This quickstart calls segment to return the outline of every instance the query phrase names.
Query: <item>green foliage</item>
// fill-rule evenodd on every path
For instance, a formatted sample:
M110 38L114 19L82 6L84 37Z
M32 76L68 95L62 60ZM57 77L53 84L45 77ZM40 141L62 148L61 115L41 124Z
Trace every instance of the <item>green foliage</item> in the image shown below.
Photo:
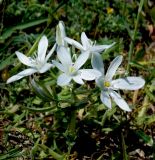
M0 159L17 159L15 158L40 159L83 159L87 157L90 159L126 159L130 158L139 159L153 159L154 134L155 113L154 108L155 101L154 97L155 89L155 84L154 53L146 53L146 48L152 42L146 29L148 23L152 23L153 19L154 7L149 11L145 5L140 14L140 22L137 27L133 49L132 61L130 61L130 75L142 75L146 80L146 84L143 90L134 93L124 92L123 95L134 110L130 113L125 113L120 110L113 104L112 110L108 110L104 105L100 103L98 95L99 89L93 89L94 83L90 82L83 86L76 86L61 88L57 86L55 88L57 69L50 73L50 78L45 73L41 76L31 77L30 84L26 78L10 85L5 84L7 78L15 73L24 66L15 60L17 60L14 53L18 50L29 56L35 52L40 38L44 33L48 36L50 47L55 43L55 27L59 20L63 20L66 26L68 36L80 41L80 34L84 30L92 40L96 39L99 44L105 43L109 44L115 40L116 45L102 54L106 63L110 63L110 61L115 55L122 54L125 60L122 70L128 66L127 59L130 44L133 34L139 5L139 1L115 0L106 1L100 0L95 1L87 0L69 0L57 1L48 0L44 1L40 0L24 0L18 1L10 0L8 1L4 0L0 2L0 36L0 72L1 76L0 85ZM137 148L145 153L144 157L136 154ZM148 14L151 16L151 20L143 15ZM76 87L76 91L72 89Z

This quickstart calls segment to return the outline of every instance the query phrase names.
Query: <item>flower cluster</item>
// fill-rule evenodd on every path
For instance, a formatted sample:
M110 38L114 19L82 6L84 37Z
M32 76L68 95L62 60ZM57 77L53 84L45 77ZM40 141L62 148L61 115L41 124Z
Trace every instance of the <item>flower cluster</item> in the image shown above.
M85 83L85 81L90 81L95 80L96 84L101 90L100 98L103 104L109 108L113 107L112 106L111 101L112 100L122 109L126 111L131 111L131 110L126 102L120 95L117 91L121 89L124 90L136 90L142 88L146 82L140 77L131 77L120 78L113 80L115 74L122 61L122 56L117 56L111 63L105 75L104 65L102 57L100 53L105 50L113 46L115 43L108 45L96 45L88 38L84 32L82 32L81 37L81 44L78 42L66 36L64 24L61 20L57 26L56 33L56 43L46 56L48 44L47 36L43 36L40 40L38 46L37 54L32 57L28 57L21 53L17 51L16 54L19 60L24 64L31 67L11 77L7 80L7 84L18 80L26 76L31 75L35 73L43 73L54 67L56 67L60 70L60 74L57 79L57 85L62 86L70 85L73 79L73 81L81 85ZM80 51L79 57L72 55L69 45L72 45ZM81 67L91 58L91 64L92 68L86 69ZM48 62L49 59L56 50L57 55L57 59L51 61L53 62Z

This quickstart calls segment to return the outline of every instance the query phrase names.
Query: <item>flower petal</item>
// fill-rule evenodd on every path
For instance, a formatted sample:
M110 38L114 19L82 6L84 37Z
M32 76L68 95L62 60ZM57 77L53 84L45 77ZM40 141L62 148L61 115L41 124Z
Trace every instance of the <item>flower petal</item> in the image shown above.
M78 75L73 77L72 77L75 82L79 84L84 84L84 83L80 75Z
M98 45L92 46L91 51L92 52L98 52L99 53L103 51L104 50L111 48L115 43L115 42L109 45Z
M27 76L31 75L36 72L37 72L37 70L33 68L29 68L27 69L26 69L18 73L17 75L22 76Z
M49 63L45 63L41 69L40 68L39 73L43 73L50 69L52 66L53 68L53 66L52 62L51 64Z
M85 48L78 42L70 38L66 37L64 39L68 44L72 45L76 48L82 51L85 51Z
M36 72L37 72L37 70L29 68L30 69L23 70L25 71L20 72L17 74L11 77L7 80L7 84L10 83L11 83L20 79L24 77L32 74Z
M108 92L104 91L101 91L101 93L100 98L103 104L109 108L111 108L111 99Z
M55 50L56 48L56 44L54 44L54 45L47 55L45 59L46 63L48 60L51 56Z
M60 46L57 51L57 54L58 58L62 64L62 65L66 66L70 66L72 63L71 56L69 52L65 47L61 46Z
M111 92L110 90L110 95L116 104L123 110L127 111L131 111L131 110L125 100L116 92L112 90Z
M89 53L87 52L83 52L85 53L81 53L79 57L77 59L74 65L74 67L78 70L83 64L84 66L84 64L87 60L89 57Z
M20 61L25 65L32 67L34 66L31 62L30 57L25 56L23 53L16 51L15 53Z
M83 46L85 50L89 48L90 46L91 48L90 39L88 39L88 38L85 33L86 32L82 32L81 37L81 41Z
M64 86L69 84L71 80L71 77L70 77L64 73L60 75L57 80L57 84L60 86Z
M52 62L57 68L63 72L66 72L67 71L64 66L60 63L54 60L52 60Z
M101 73L98 71L94 69L82 69L78 71L82 72L81 73L82 80L83 79L89 81L93 80L101 76Z
M111 63L109 67L105 76L105 78L107 81L111 81L113 76L114 76L115 73L122 61L123 56L122 58L122 56L117 56Z
M96 79L95 80L96 84L99 88L104 89L104 77L102 76Z
M122 78L114 80L111 82L112 86L117 89L128 90L137 90L143 87L145 83L144 79L143 79L140 77L125 77L127 78Z
M7 83L8 84L18 80L24 77L24 76L15 75L11 77L7 80L6 84Z
M64 40L65 36L66 38L65 26L63 22L64 21L59 21L59 22L56 28L56 42L58 45L59 46L63 46L67 47L67 44Z
M38 47L38 59L41 61L45 61L45 57L48 45L48 40L46 36L42 36L42 37L39 42Z
M104 66L103 62L102 57L99 53L96 53L92 55L91 63L93 68L101 72L103 76L104 74Z

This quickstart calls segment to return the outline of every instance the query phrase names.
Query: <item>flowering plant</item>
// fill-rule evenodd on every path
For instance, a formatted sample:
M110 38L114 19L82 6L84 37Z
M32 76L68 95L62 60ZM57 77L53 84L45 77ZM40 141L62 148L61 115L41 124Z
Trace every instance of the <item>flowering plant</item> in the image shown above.
M40 111L47 113L50 111L57 119L62 118L61 113L69 115L69 120L65 120L68 126L63 136L64 136L71 141L67 141L69 150L68 154L69 154L76 138L76 131L77 111L79 119L82 119L82 113L89 107L99 106L101 105L108 109L104 114L101 122L96 121L102 126L103 126L107 111L111 111L113 107L112 100L123 110L128 112L132 110L131 109L128 104L119 93L119 90L137 90L143 87L145 83L143 78L134 76L120 77L120 75L116 75L116 71L121 64L123 59L122 55L117 56L110 64L106 73L104 68L105 64L104 60L102 56L102 51L104 55L104 50L107 50L115 45L115 43L104 45L97 45L88 38L84 32L82 32L81 37L81 44L78 42L66 36L65 28L64 23L60 21L56 29L56 41L52 49L46 54L48 46L48 40L46 36L42 36L38 44L37 55L35 52L32 57L28 57L22 53L17 51L16 54L20 62L29 67L29 68L22 71L15 75L14 75L7 80L8 84L21 79L26 76L30 76L30 83L37 95L45 101L50 101L49 107L37 108L32 108L28 107L26 108L37 112ZM49 153L56 159L65 159L64 156L60 155L53 150ZM48 78L44 81L39 79L41 75L38 74L47 72ZM46 146L41 144L40 146L46 150ZM53 129L55 130L55 127L59 121L57 121L54 125ZM56 147L56 143L54 139L54 144ZM79 51L76 53L77 49ZM65 111L63 110L65 107Z
M92 41L88 38L83 31L81 35L81 39L82 45L78 42L70 38L66 37L64 24L61 20L57 26L56 35L56 43L46 56L46 53L48 45L48 41L46 36L43 36L39 41L37 54L33 57L27 57L23 54L17 51L16 54L19 60L24 64L30 67L30 68L23 71L11 77L7 80L7 84L18 80L26 76L31 75L37 72L40 73L44 73L53 67L57 67L62 73L58 76L57 81L57 85L62 86L66 86L71 84L72 79L77 83L81 85L85 84L84 80L89 81L95 80L96 84L101 90L100 98L103 104L109 108L112 108L111 99L112 98L118 106L122 109L126 111L131 111L127 103L116 91L120 89L129 90L136 90L142 88L146 82L140 77L131 77L131 76L123 78L119 78L115 80L112 79L116 72L122 61L122 56L117 56L111 63L108 69L106 75L104 69L104 65L102 57L99 53L113 46L115 43L108 45L94 45ZM72 45L81 51L81 54L75 60L73 63L73 57L70 55L72 54L68 44ZM85 63L91 56L91 61L92 69L80 69ZM54 52L55 50L57 53L57 57L60 62L56 60L52 60L52 62L47 62Z

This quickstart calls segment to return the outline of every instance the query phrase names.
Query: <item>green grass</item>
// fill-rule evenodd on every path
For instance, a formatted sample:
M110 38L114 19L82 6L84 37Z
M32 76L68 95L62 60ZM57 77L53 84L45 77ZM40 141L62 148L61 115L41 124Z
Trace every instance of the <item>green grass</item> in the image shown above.
M152 38L154 33L149 33L148 29L148 24L155 25L146 8L148 8L147 3L139 10L139 2L134 0L131 3L124 0L109 1L97 0L99 1L83 0L56 1L50 0L45 1L39 0L22 0L18 2L11 0L2 0L0 4L0 73L1 77L0 82L0 160L11 159L17 159L21 157L29 159L45 159L72 160L77 159L81 160L85 158L98 160L103 159L113 160L128 159L155 159L155 124L155 101L154 97L155 91L155 52ZM48 37L49 43L49 48L51 48L55 42L55 30L59 20L63 20L65 24L67 35L72 38L80 41L81 32L85 31L89 38L97 41L96 44L110 44L115 41L116 45L102 54L105 61L105 69L114 57L121 54L124 58L123 63L121 66L122 71L128 71L127 75L142 76L146 82L144 88L133 92L124 91L120 92L133 110L129 114L121 110L113 103L113 109L109 110L100 102L99 89L94 88L94 82L87 83L83 86L72 86L77 88L75 91L67 87L63 89L60 87L56 86L57 70L55 69L44 74L37 75L36 82L30 82L31 78L27 77L11 84L6 85L6 80L11 76L25 68L17 59L15 53L17 50L29 56L33 54L36 49L40 37L44 34Z

